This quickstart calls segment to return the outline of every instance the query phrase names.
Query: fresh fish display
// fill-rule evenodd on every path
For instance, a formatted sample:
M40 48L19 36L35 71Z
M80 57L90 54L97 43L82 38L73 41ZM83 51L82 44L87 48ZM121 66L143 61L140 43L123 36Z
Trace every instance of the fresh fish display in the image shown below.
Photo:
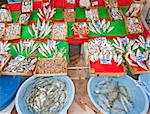
M42 6L42 9L39 9L39 13L37 13L38 17L43 21L43 20L48 21L52 21L52 19L54 15L56 12L56 8L52 8L50 5L50 1L46 3L45 2Z
M143 31L144 31L141 23L138 18L134 17L127 17L126 19L126 23L127 29L129 34L134 34L143 33Z
M98 82L97 81L95 92L94 90L95 94L96 102L97 102L99 106L101 106L102 109L110 114L127 114L134 106L133 98L131 93L128 88L117 81L118 80L112 79L105 79L105 80Z
M21 5L22 9L22 13L24 13L31 12L33 9L33 0L23 0L22 3L22 7Z
M54 23L53 27L52 28L52 39L55 40L66 40L67 34L67 24L65 23Z
M32 38L44 38L51 33L52 29L52 25L48 22L45 21L45 20L42 22L41 23L39 19L36 25L34 24L32 24L32 28L28 27L28 31Z
M146 70L150 70L150 49L149 51L150 47L150 42L149 38L146 38L146 40L143 36L139 36L139 38L131 41L130 42L127 46L127 52L125 56L125 58L129 65L134 66L140 67Z
M40 58L37 63L35 71L35 76L36 74L39 75L49 75L47 76L51 75L62 74L67 74L67 64L66 59L58 58Z
M10 23L6 25L6 30L5 39L9 40L14 39L19 39L20 37L21 31L21 27L19 23Z
M89 22L88 25L89 30L94 33L97 34L102 35L100 34L106 33L110 33L114 28L114 26L111 26L109 21L106 21L104 18L101 22L100 20L96 22L97 21L92 20L92 22Z
M115 42L112 44L115 48L117 52L124 54L126 51L125 49L127 45L128 45L130 41L129 40L127 37L123 38L116 37L118 38L112 40Z
M89 32L88 25L84 22L80 23L75 23L72 25L72 29L74 33L75 36L77 36L79 37L74 39L87 39L87 37L90 31Z
M8 52L10 49L10 43L7 42L9 41L2 42L1 40L0 42L0 54L8 54Z
M97 39L89 41L88 45L89 53L89 58L91 62L95 62L100 61L101 64L112 64L112 60L114 60L117 64L117 66L121 65L123 61L122 53L116 53L116 50L115 52L114 48L110 42L105 38L97 38Z
M33 59L29 58L27 59L21 56L17 56L16 58L12 59L7 63L6 67L4 67L3 72L9 72L11 75L11 71L13 73L29 73L33 71L34 70L37 59Z
M39 46L38 50L40 54L44 57L49 58L63 58L65 53L66 53L66 49L64 48L60 48L62 49L58 50L58 46L56 46L60 43L53 40L49 40L46 45L45 43L39 44Z
M144 6L144 4L138 3L132 3L129 7L125 14L125 16L130 17L138 17L139 13L141 13L142 10Z
M58 114L59 111L63 108L67 101L67 86L65 80L59 79L53 79L44 77L34 78L34 83L33 81L31 85L30 83L30 87L29 87L28 86L26 91L29 91L30 92L29 95L26 95L26 93L27 92L23 93L25 97L27 106L31 113L38 114ZM28 90L30 88L32 90Z
M66 22L75 22L76 16L76 14L74 9L64 9L63 14L65 23Z
M11 14L8 9L2 8L0 8L0 22L11 22L12 20Z
M22 13L19 17L19 23L24 25L28 24L30 17L31 16L30 13Z
M84 8L89 9L91 5L91 4L90 0L79 0L79 6L82 7L86 7Z
M97 8L90 8L92 9L85 10L86 17L89 21L92 20L98 21L99 19L99 17Z
M25 41L19 40L21 41L17 44L15 44L12 48L15 50L12 52L15 52L15 54L25 56L29 58L36 57L37 50L38 48L38 44L34 42L36 41L32 40L28 41L30 40L23 40Z
M0 38L1 40L4 36L5 28L5 23L0 23Z

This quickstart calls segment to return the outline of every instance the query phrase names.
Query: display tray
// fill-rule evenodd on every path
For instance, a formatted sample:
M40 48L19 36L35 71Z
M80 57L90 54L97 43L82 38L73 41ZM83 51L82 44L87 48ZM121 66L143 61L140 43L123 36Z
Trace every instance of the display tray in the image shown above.
M52 60L55 61L53 60L57 59L61 61L61 60L64 61L62 60L66 61L65 57L63 60L63 58L38 58L35 69L34 74L34 76L60 76L67 75L67 65L65 69L64 67L65 71L65 72L58 73L54 71L56 73L38 73L38 62L42 60L50 60L48 61ZM47 69L51 68L49 67L45 68ZM47 66L45 63L44 66Z

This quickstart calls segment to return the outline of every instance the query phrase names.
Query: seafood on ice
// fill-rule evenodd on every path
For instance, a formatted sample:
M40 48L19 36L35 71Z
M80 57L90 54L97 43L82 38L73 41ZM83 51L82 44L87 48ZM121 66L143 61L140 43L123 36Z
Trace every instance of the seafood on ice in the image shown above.
M19 56L16 57L11 59L7 64L5 68L4 66L3 72L7 72L12 73L10 72L15 73L29 73L33 71L34 70L37 59L27 58L24 57L19 55Z
M97 84L95 86L95 92L94 90L95 96L94 96L96 100L96 101L98 104L102 109L110 114L126 114L131 111L134 106L133 97L129 89L129 88L124 85L123 85L116 80L114 79L104 79L103 81L97 82Z
M46 58L63 58L65 53L67 52L65 48L64 47L59 50L58 51L58 46L57 45L61 42L57 42L53 40L49 40L46 45L45 43L39 44L39 46L38 50L41 55Z
M140 14L144 6L144 4L138 3L132 3L129 7L125 14L125 16L130 17L138 17L139 16L139 12Z
M91 7L91 3L90 0L79 0L79 6L82 7L86 7L84 8L89 9Z
M4 36L5 30L5 23L0 23L0 38L1 40Z
M20 38L21 30L21 25L18 23L8 23L6 26L6 30L5 39L10 40L11 40L12 37L12 39L15 38L15 39Z
M54 23L52 29L52 39L55 40L66 40L67 34L67 24L62 22L63 23L59 22L61 23Z
M34 24L33 23L31 28L29 27L28 26L28 31L32 38L44 38L51 33L52 29L52 24L50 22L46 22L45 20L41 22L39 21L41 20L38 20L36 25Z
M11 14L9 10L4 8L0 8L0 22L11 22L12 20Z
M27 57L30 58L36 57L37 50L38 48L38 44L34 42L36 41L32 40L23 40L25 41L19 40L21 41L17 44L15 44L11 47L13 48L13 53L14 51L16 55L22 55Z
M22 13L21 15L20 13L19 19L19 23L24 25L28 24L31 14L29 13Z
M98 21L99 19L98 11L97 8L93 8L85 10L86 17L89 21L92 20Z
M22 9L21 8L22 12L23 13L31 12L33 9L33 0L22 0L22 5L21 7Z
M91 62L95 62L100 61L101 64L112 64L112 60L114 60L117 64L117 66L121 65L123 61L122 53L116 53L115 49L114 48L110 42L104 37L105 38L98 38L94 40L90 40L88 44L89 54L89 58Z
M63 109L67 101L67 86L65 80L61 79L53 79L49 77L37 77L39 78L35 78L34 81L25 89L30 93L28 94L27 92L23 93L25 97L25 101L27 105L27 107L31 113L42 114L55 114L59 113L59 111Z
M38 17L43 21L43 20L48 21L52 21L52 19L54 15L56 12L56 8L52 8L54 7L50 6L50 4L48 1L46 4L45 2L42 6L42 9L39 9L39 13L37 13Z
M139 19L135 17L127 17L126 19L126 23L127 29L129 34L134 34L143 33L144 29L143 31L143 27Z
M86 39L90 31L89 32L88 25L84 22L80 22L82 23L75 23L72 25L72 29L74 33L74 37L75 36L79 37L74 39Z
M10 43L7 42L9 41L2 42L1 40L0 42L0 54L8 54L8 52L10 49Z
M150 49L149 51L150 47L150 39L148 38L144 38L143 36L139 36L139 38L137 39L131 40L129 44L127 46L127 53L125 55L125 59L131 67L132 66L140 67L146 70L150 70Z
M104 33L110 33L114 28L114 26L111 26L111 25L110 21L106 21L104 18L102 21L98 20L100 21L96 21L92 20L92 21L88 23L88 27L90 31L96 34L99 34L100 35Z
M35 71L35 76L36 74L39 75L52 75L61 74L59 75L63 74L63 75L67 74L67 63L66 59L62 58L40 58L37 62L36 68Z
M75 10L73 9L64 9L63 13L64 21L67 22L75 22L76 16Z

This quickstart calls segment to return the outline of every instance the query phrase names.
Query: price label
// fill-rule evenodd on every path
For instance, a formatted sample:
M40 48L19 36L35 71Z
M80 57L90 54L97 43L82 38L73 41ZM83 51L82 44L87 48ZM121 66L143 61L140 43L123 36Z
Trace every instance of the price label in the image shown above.
M68 9L68 11L69 13L74 12L74 9Z
M129 43L129 39L128 38L125 38L121 39L121 41L123 45L127 45Z
M75 0L67 0L67 3L71 4L75 4Z
M140 62L144 61L144 57L145 58L143 54L139 54L137 57L137 60Z
M48 41L48 46L53 47L56 45L56 41L52 40L50 41Z
M30 42L23 42L23 46L26 47L30 47Z
M110 58L111 56L102 55L104 56L101 58L100 59L100 63L103 64L111 64L111 60L113 59Z
M0 62L2 62L6 60L6 58L2 56L0 56Z
M100 38L96 39L96 41L102 44L106 42L107 41L106 38L102 37L104 38Z
M18 55L15 59L15 60L22 61L26 58L25 57L21 55Z

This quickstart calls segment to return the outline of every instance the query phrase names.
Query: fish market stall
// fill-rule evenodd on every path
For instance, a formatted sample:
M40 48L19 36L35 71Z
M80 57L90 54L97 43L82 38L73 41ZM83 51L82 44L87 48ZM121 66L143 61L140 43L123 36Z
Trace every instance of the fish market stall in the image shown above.
M144 7L147 1L145 0L24 0L16 2L12 2L9 0L8 3L3 3L0 7L0 101L6 100L5 92L10 91L11 100L8 99L9 102L2 104L0 103L0 113L6 111L10 106L14 107L12 111L8 111L8 114L150 114L149 109L149 105L150 91L149 87L150 69L150 32L145 25L141 16ZM15 84L18 78L18 85L8 85L11 84ZM11 91L15 86L15 91L11 92ZM7 91L4 91L6 85Z

